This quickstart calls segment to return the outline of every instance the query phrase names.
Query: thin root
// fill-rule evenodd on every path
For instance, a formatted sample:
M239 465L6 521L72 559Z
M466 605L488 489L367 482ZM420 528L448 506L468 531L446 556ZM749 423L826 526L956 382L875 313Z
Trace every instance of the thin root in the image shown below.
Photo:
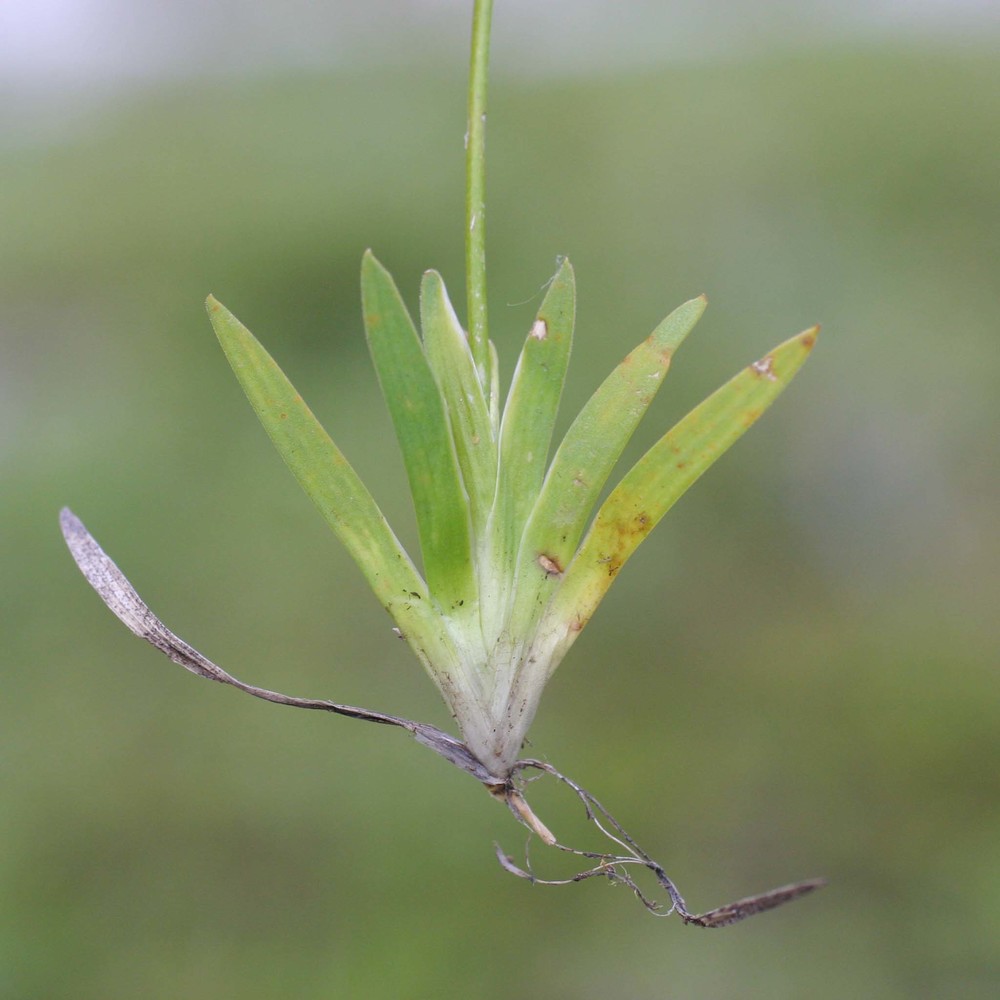
M532 872L526 848L526 868L521 868L496 844L497 859L505 871L539 885L566 885L597 877L628 887L648 910L656 916L667 916L676 912L685 923L707 928L727 926L805 895L826 884L824 879L805 880L733 902L701 914L694 914L688 908L682 895L661 866L642 850L618 822L591 793L547 763L536 759L525 759L517 762L505 787L499 790L515 817L548 844L566 853L598 862L593 866L565 879L541 879ZM583 804L586 816L607 838L623 850L624 854L583 851L560 843L536 816L524 799L523 786L541 775L525 778L524 771L537 770L553 777L570 788ZM638 866L649 870L670 899L670 906L665 910L662 903L652 899L641 890L628 868Z

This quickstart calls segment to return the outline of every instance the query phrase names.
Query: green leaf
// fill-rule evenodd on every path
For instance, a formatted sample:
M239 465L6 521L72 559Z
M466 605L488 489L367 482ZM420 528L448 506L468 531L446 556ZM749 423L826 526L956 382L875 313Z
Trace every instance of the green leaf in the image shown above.
M364 318L370 351L401 449L416 512L424 569L432 596L445 614L466 614L476 606L477 594L472 564L469 512L446 408L409 313L389 273L368 250L362 262L362 294Z
M552 280L520 355L501 420L499 482L496 508L494 512L494 555L507 575L513 570L525 524L539 494L548 457L548 453L571 350L575 309L575 282L572 266L564 260Z
M499 373L500 369L499 360L495 344L491 339L488 343L490 380L489 395L489 411L494 440L498 440L500 425L500 404Z
M639 460L604 502L553 598L546 619L554 618L566 628L565 646L582 630L625 562L673 504L769 407L807 358L815 342L819 328L813 328L794 337L742 371L682 419Z
M390 612L426 667L438 681L455 656L444 639L425 583L389 526L372 496L283 372L252 334L220 303L210 296L206 303L211 322L231 366L261 422L284 461L358 565L383 606Z
M427 271L423 278L421 290L421 322L425 352L448 412L462 477L469 500L474 531L477 537L483 537L496 490L497 448L487 403L466 335L457 318L440 275L434 271Z
M596 391L573 422L557 450L528 523L521 546L513 627L526 626L551 595L574 553L597 498L629 439L661 386L674 353L706 309L704 296L685 302L660 323L649 337L625 358Z

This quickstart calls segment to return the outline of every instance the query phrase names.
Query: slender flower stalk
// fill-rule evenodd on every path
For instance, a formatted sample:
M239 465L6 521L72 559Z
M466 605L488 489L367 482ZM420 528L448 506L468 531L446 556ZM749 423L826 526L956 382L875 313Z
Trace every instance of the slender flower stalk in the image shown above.
M493 0L474 0L468 100L468 121L466 137L466 210L465 217L466 277L469 335L472 355L484 385L489 385L490 362L487 305L486 261L486 191L485 150L487 115L488 70Z

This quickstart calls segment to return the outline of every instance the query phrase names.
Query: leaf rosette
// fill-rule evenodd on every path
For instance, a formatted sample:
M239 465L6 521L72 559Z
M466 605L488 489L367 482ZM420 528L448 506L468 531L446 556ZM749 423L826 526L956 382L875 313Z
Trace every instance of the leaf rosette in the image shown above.
M770 406L806 359L816 339L815 327L793 337L741 371L661 437L597 507L597 501L625 446L659 390L676 351L705 310L705 297L694 298L674 311L614 369L581 410L549 461L552 437L572 346L575 311L575 278L570 262L562 260L528 332L504 403L498 404L496 379L486 383L438 273L430 271L422 279L419 332L388 272L369 251L362 262L362 303L370 352L402 452L418 526L422 573L398 540L369 491L273 359L247 329L215 299L208 299L209 316L227 357L261 422L287 464L357 563L375 593L441 692L471 752L502 782L512 771L546 683L634 551L673 504Z

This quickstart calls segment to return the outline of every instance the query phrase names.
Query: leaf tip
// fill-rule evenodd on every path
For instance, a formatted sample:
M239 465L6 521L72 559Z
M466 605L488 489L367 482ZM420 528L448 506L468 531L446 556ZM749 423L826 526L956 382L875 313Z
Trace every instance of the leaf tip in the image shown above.
M65 538L80 523L78 519L68 506L64 506L60 509L59 518L60 526Z
M226 319L235 320L235 318L225 305L210 294L205 301L205 306L210 320L214 328L218 329L218 323Z
M816 324L798 335L798 339L801 344L806 350L810 350L814 347L820 331L820 325Z
M375 275L383 276L391 281L391 276L388 270L375 255L369 247L363 254L361 271L363 280L374 280Z

